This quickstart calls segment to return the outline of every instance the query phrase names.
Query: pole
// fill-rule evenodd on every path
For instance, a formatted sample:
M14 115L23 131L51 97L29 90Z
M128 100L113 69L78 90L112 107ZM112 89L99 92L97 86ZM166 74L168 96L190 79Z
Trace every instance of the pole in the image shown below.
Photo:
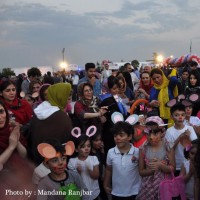
M65 48L64 47L62 51L63 59L63 63L64 61L64 56Z
M190 40L190 55L192 52L192 40Z

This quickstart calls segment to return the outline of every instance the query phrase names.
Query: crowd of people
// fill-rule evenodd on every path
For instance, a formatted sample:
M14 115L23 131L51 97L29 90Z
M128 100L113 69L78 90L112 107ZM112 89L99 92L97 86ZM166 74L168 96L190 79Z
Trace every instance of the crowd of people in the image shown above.
M8 77L2 77L0 81L0 193L1 199L52 199L57 199L122 200L157 200L161 198L160 184L172 175L183 178L184 188L174 199L200 200L200 194L200 94L200 73L197 61L192 61L178 66L161 66L157 67L145 66L139 70L133 63L127 63L119 70L109 70L109 63L104 63L101 71L97 71L94 63L86 63L84 74L74 70L54 73L48 72L43 77L39 69L35 67L28 69L27 74L20 74L16 80L12 80Z

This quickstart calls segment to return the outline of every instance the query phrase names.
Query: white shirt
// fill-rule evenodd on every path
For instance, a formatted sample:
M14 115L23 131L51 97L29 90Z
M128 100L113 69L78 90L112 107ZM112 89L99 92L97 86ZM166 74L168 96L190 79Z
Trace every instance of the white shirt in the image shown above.
M38 184L41 179L42 178L49 174L51 172L42 162L40 165L35 168L33 174L32 178L32 182L37 185L38 185Z
M170 146L173 146L176 139L184 132L188 129L190 132L190 136L189 136L191 141L197 139L196 133L195 132L192 126L185 125L183 129L179 130L175 129L175 127L173 126L167 129L166 134L165 136L167 140L170 144ZM183 163L186 160L184 156L184 148L181 143L178 143L178 144L175 150L176 167L176 170L180 170Z
M132 146L127 154L121 155L121 154L117 146L113 148L112 148L108 151L107 160L107 165L108 165L112 167L112 191L111 193L116 196L122 197L126 197L138 194L141 182L141 178L139 174L138 167L138 166L139 149L130 144ZM133 161L133 158L135 158L135 161Z
M190 116L189 123L187 122L189 121L185 120L184 119L184 124L190 125L188 124L190 123L191 124L193 125L200 126L200 119L198 117L194 116Z
M72 158L70 159L68 164L68 168L73 170L77 170L77 167L80 165L82 169L81 176L83 180L84 184L85 184L89 191L92 191L90 198L92 200L96 198L99 195L100 191L98 181L98 179L92 179L89 174L87 170L87 168L93 170L94 166L100 165L97 157L95 156L88 156L86 160L83 161L78 159L79 158Z

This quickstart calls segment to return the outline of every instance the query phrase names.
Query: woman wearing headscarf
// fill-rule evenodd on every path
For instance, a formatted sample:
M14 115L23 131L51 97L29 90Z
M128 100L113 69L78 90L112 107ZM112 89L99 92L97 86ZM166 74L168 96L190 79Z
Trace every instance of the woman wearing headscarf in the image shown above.
M30 148L29 155L34 162L38 164L42 163L42 159L37 152L37 145L43 142L48 138L57 139L62 143L66 143L70 139L70 135L72 128L72 123L70 118L64 110L67 103L68 99L71 94L71 85L68 83L58 83L48 87L47 95L48 101L43 101L34 111L34 115L30 125L30 137L29 144Z
M81 84L78 87L78 94L79 100L75 103L74 108L74 114L76 117L78 122L78 126L80 127L83 132L85 132L89 126L94 125L98 128L96 129L101 132L102 127L102 123L105 121L105 117L103 116L107 111L106 107L99 108L100 101L98 97L94 96L93 88L91 84L86 82Z
M31 107L29 103L26 100L17 98L16 89L15 83L9 80L5 80L1 82L0 87L0 98L3 102L8 110L10 117L11 118L17 122L23 125L27 124L30 120L32 116L33 112Z
M31 182L31 176L33 172L33 168L26 157L27 153L23 136L20 133L20 126L17 122L10 124L9 121L9 116L8 111L6 107L2 101L0 101L0 192L0 199L6 199L5 194L6 190L9 189L13 191L18 191L28 189L30 189L29 185Z
M154 115L160 116L166 122L172 123L170 116L171 116L170 112L170 108L166 107L166 103L170 100L178 96L178 90L177 86L178 80L176 74L176 69L173 69L168 77L169 77L169 79L167 78L161 69L155 68L151 71L150 75L154 83L154 85L151 89L150 93L149 102L150 106L153 107L154 111Z
M149 73L144 71L144 72L141 73L141 75L140 84L138 89L135 94L136 99L146 99L148 100L150 96L150 93L151 89L153 86L154 85Z

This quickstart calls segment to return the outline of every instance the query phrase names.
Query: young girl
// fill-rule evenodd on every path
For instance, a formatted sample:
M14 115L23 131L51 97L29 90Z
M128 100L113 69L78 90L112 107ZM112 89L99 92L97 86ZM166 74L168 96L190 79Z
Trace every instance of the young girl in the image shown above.
M139 153L139 173L142 178L142 181L141 185L140 190L136 199L141 200L154 200L159 198L159 184L164 178L164 173L171 173L171 170L175 170L175 161L174 150L170 148L167 142L164 137L165 130L162 125L164 125L163 120L157 116L153 116L146 119L146 127L145 131L147 138L147 142L140 148Z
M180 173L180 175L183 175L185 183L186 183L186 196L188 200L194 200L194 189L193 191L194 185L194 171L195 173L194 166L194 158L196 154L197 150L197 140L194 140L192 143L192 145L185 148L184 151L185 158L187 159L182 166Z
M105 155L103 142L100 133L96 133L95 135L91 137L91 145L92 143L91 155L96 156L98 158L99 164L99 178L98 180L100 189L100 193L99 195L102 200L108 200L107 194L106 193L103 187L104 170L106 165L106 157Z
M90 137L96 133L96 128L95 126L91 126L87 129L86 134L81 135L81 131L80 128L76 127L71 131L72 135L76 138L74 141L77 155L75 158L71 158L69 161L68 168L74 170L74 169L78 171L82 178L89 191L91 191L91 195L89 199L91 200L98 199L98 198L100 191L98 182L99 174L99 162L96 156L91 156L89 155L91 151L91 144Z

